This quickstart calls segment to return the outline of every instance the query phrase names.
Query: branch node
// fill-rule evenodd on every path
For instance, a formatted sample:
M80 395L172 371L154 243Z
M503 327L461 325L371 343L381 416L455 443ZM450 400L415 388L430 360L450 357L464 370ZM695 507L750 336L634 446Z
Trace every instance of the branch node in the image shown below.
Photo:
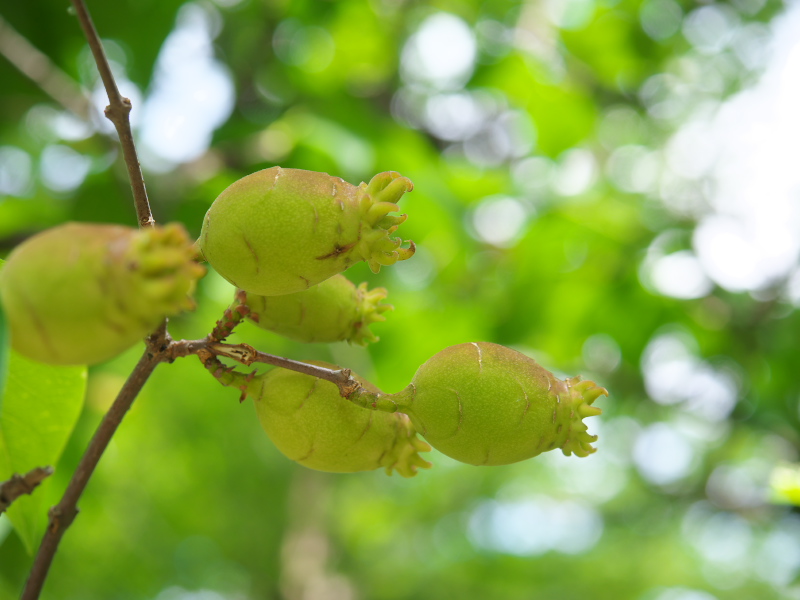
M11 504L15 500L20 496L26 494L30 495L40 483L54 472L51 466L35 468L24 475L14 473L8 481L0 483L0 513L4 512Z

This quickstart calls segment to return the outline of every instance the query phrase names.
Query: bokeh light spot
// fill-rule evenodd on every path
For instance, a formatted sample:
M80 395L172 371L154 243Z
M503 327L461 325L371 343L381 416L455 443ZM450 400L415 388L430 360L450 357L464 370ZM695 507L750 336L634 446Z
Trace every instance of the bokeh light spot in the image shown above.
M89 172L91 164L91 159L64 145L50 145L43 150L40 161L40 170L43 183L52 190L58 192L69 192L80 186Z
M472 226L478 238L487 243L500 247L509 247L518 240L526 225L528 217L528 210L517 200L508 196L493 196L485 199L474 209L472 216Z
M0 146L0 195L19 197L24 196L32 190L32 160L29 154L22 149L12 146Z
M477 54L477 44L474 34L465 21L454 15L447 13L437 13L424 20L414 34L408 40L402 52L401 71L406 81L423 83L439 89L457 89L462 87L471 76Z

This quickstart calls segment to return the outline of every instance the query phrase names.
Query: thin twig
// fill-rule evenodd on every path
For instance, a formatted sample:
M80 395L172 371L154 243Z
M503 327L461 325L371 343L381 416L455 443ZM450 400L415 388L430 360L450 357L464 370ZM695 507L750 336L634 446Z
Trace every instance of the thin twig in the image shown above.
M342 396L364 407L393 412L397 408L392 402L364 389L352 375L350 369L330 369L261 352L246 344L226 344L217 341L210 336L204 339L172 341L167 334L165 323L148 338L148 349L142 357L101 423L82 458L59 504L50 511L50 524L40 546L21 600L37 600L61 538L78 513L77 503L102 455L120 423L146 381L160 362L171 362L177 358L197 355L209 363L209 357L218 364L217 356L225 356L247 366L255 362L274 365L329 381L338 386Z
M361 389L361 385L352 375L350 369L332 369L274 355L259 351L247 344L229 344L216 341L212 336L199 340L182 340L171 343L166 352L170 361L180 357L198 355L202 358L209 355L226 357L247 366L257 363L269 364L295 371L328 381L338 386L342 397L350 398L356 390Z
M78 84L48 57L34 46L22 35L0 16L0 53L22 73L34 82L47 94L82 120L90 120L90 104L85 94Z
M195 352L206 367L223 385L236 387L242 391L240 401L244 400L247 394L251 392L251 382L256 372L246 375L237 372L231 367L226 367L218 360L217 356L226 356L248 367L255 362L269 364L328 381L338 386L340 396L355 404L364 408L386 412L396 412L399 408L392 396L367 389L353 376L351 370L346 368L332 369L273 355L259 351L247 344L226 344L207 339L204 347L194 345Z
M50 511L48 528L43 538L21 597L22 600L36 600L39 596L61 539L78 513L77 504L102 455L131 405L158 364L169 359L168 349L171 344L165 321L147 338L147 348L96 431L77 467L60 502ZM83 0L72 0L80 23L94 56L110 102L105 111L106 117L113 122L118 133L133 193L138 222L141 228L154 225L129 121L131 102L120 94L98 35Z
M123 155L132 189L139 227L153 226L155 222L152 215L139 161L131 130L129 116L131 109L131 103L129 99L121 96L99 37L83 0L71 0L94 57L110 103L105 110L105 116L115 125L123 151Z
M339 387L341 397L349 398L355 391L361 387L357 380L352 377L350 369L331 369L258 351L248 344L233 344L211 343L207 349L215 354L228 357L246 366L250 366L253 362L268 364L284 368L322 379L333 383Z
M53 473L53 468L49 466L45 467L38 467L30 471L24 475L13 474L10 480L0 483L0 514L6 511L13 501L23 494L31 494L36 487L45 479Z
M38 598L61 538L78 513L77 503L109 442L141 389L158 364L163 360L163 352L154 352L149 347L138 363L100 424L84 454L59 504L50 510L50 523L39 548L20 600L34 600Z

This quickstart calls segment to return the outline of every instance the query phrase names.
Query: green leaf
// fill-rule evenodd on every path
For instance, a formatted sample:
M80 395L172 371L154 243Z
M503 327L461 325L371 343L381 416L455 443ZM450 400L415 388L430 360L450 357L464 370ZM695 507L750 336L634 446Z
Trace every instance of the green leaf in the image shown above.
M14 473L23 474L36 467L55 466L75 426L83 404L86 381L86 366L67 367L46 365L29 360L11 350L8 356L8 367L0 414L0 481L8 479ZM7 511L8 517L29 553L33 552L36 542L44 530L47 520L40 489L31 495L18 498ZM47 479L42 486L48 485Z
M4 391L7 372L8 355L10 350L10 340L9 331L6 322L6 316L0 304L0 414L2 413L3 389ZM0 258L0 272L6 262Z

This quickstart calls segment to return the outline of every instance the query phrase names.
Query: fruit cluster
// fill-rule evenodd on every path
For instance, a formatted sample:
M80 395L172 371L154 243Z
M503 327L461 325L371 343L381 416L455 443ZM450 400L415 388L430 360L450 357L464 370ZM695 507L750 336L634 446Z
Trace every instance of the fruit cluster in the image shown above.
M107 360L137 342L167 317L194 306L191 297L196 281L206 271L197 261L205 260L237 289L237 318L217 327L208 338L220 342L241 318L301 342L347 342L364 345L378 340L368 327L385 319L387 290L352 284L341 272L363 260L374 271L414 255L414 244L392 236L407 215L395 215L401 195L413 189L411 181L395 172L384 172L357 186L323 173L274 167L245 176L223 191L210 207L203 222L199 240L193 245L182 227L176 224L139 230L110 225L67 224L32 237L13 251L0 274L0 299L10 320L13 348L32 359L51 364L93 364ZM207 353L201 358L222 384L236 386L253 399L261 425L280 451L293 460L316 470L352 472L382 468L409 477L431 465L418 455L433 447L457 460L474 465L507 465L558 447L566 454L585 456L595 450L582 418L601 413L592 403L607 390L577 377L561 381L526 355L496 344L481 342L447 347L423 364L403 391L387 395L357 375L355 388L343 395L335 384L294 370L278 368L257 376L240 374Z

